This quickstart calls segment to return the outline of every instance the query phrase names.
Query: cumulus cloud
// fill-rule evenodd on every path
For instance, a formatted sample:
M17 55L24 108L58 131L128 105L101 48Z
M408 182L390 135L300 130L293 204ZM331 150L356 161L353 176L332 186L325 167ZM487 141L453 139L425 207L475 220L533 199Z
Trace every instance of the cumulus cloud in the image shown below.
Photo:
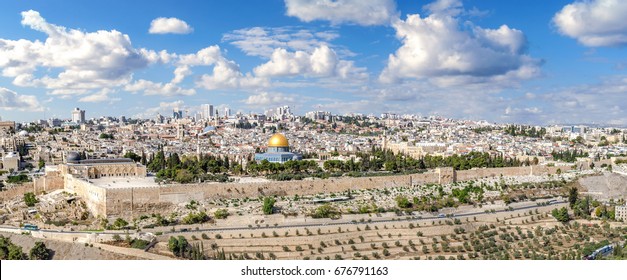
M143 68L150 64L151 60L144 56L145 51L133 49L129 36L114 30L109 31L101 30L94 32L85 32L48 23L37 11L29 10L22 13L22 24L33 29L44 33L48 36L45 41L13 40L0 39L0 66L3 76L13 78L14 85L50 88L52 94L83 94L91 90L122 85L129 81L134 70ZM56 75L46 74L42 77L36 77L35 72L40 69L47 69L46 73L59 73ZM155 53L156 58L164 55Z
M197 83L197 86L210 90L222 88L256 88L269 86L269 82L266 78L255 77L249 73L244 74L240 71L239 67L234 61L222 60L216 63L211 74L206 74L202 75Z
M319 0L315 1L307 0L285 0L287 10L286 15L291 16L298 17L301 21L310 22L316 20L322 20L329 21L333 24L349 23L368 26L371 25L386 25L390 23L393 18L397 17L398 13L396 9L396 3L392 0Z
M107 102L112 103L116 102L121 100L121 98L115 98L110 96L113 92L113 90L109 89L104 89L96 93L80 98L79 100L80 102L97 103Z
M262 93L255 94L248 97L244 102L245 104L250 105L259 106L282 105L292 103L294 103L295 99L293 96L288 96L284 94L276 92L260 92Z
M553 22L557 27L560 33L569 37L577 39L581 44L591 47L614 46L623 46L627 45L627 21L625 17L627 14L627 1L621 0L594 0L590 1L577 1L571 4L565 6L553 17Z
M627 126L627 76L605 77L601 82L593 84L586 84L514 94L511 89L505 89L484 84L459 85L446 88L434 87L427 81L421 80L414 80L399 84L385 85L385 87L362 90L363 100L375 105L368 107L361 102L363 108L362 112L383 112L387 110L399 113L406 113L430 115L439 115L459 119L472 119L479 120L486 119L490 121L542 124L597 123L595 124ZM342 109L340 105L336 104L337 109L343 112L348 109Z
M340 60L335 52L326 45L322 45L315 49L310 53L303 51L290 52L281 48L275 50L271 56L271 60L264 64L258 66L253 70L256 75L262 77L292 76L301 75L312 77L336 77L345 79L348 78L366 78L365 68L355 67L353 61Z
M200 66L206 66L213 67L210 73L200 75L196 80L195 85L208 90L223 89L254 88L269 86L269 81L264 78L255 77L248 73L246 74L242 73L238 65L233 61L227 59L223 56L219 46L215 45L201 49L195 53L175 55L172 63L176 66L173 72L173 77L171 81L167 83L157 82L141 79L128 83L123 89L130 92L140 92L146 95L175 96L186 96L193 95L197 92L194 88L188 89L178 85L187 77L193 74L193 67Z
M142 79L141 79L128 84L123 89L130 92L142 92L146 95L176 96L187 95L193 95L196 93L194 89L185 89L176 85L176 83L166 83L154 82Z
M43 111L43 108L40 104L36 97L31 95L18 95L17 93L6 88L0 87L0 109L11 111L15 110L18 111Z
M189 109L185 104L185 102L181 100L178 100L170 102L160 102L158 106L149 108L141 107L135 108L134 111L141 112L132 117L139 118L152 118L159 114L166 116L170 116L174 109L182 110Z
M287 26L289 27L279 27L275 28L265 27L254 27L235 30L224 35L222 41L229 42L240 49L245 53L252 56L270 57L276 48L281 48L292 51L304 51L311 52L317 47L323 44L335 47L341 55L350 56L355 55L344 47L338 46L333 46L330 42L338 38L339 34L333 30L318 31Z
M170 18L160 17L152 20L149 31L150 34L187 34L192 32L193 28L184 21L177 18L172 17Z
M408 15L406 20L398 20L393 24L398 38L402 41L402 45L394 54L390 54L387 65L381 74L380 79L385 82L391 82L405 78L433 78L437 84L445 86L452 84L457 84L527 79L538 75L540 62L526 54L527 48L527 41L522 31L503 25L496 29L486 29L467 23L470 28L461 28L459 20L456 16L460 13L461 5L459 1L444 0L433 3L425 7L431 14L424 18L417 14Z

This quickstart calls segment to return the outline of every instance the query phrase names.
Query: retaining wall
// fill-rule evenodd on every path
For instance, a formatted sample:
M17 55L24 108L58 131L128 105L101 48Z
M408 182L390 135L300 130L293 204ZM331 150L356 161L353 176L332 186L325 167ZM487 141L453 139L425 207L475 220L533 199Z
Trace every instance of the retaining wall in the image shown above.
M171 184L152 187L124 188L105 188L97 187L85 180L75 179L68 174L66 178L66 189L84 198L87 202L88 207L95 216L120 217L130 218L135 217L140 213L170 213L172 204L184 204L191 200L244 198L245 197L274 196L312 195L321 193L342 192L349 190L384 188L390 188L400 186L412 186L430 183L446 183L471 180L488 177L554 174L560 169L565 172L569 167L530 166L528 167L491 168L457 171L450 168L442 168L419 174L393 176L319 179L296 181L245 183L212 183L190 184Z

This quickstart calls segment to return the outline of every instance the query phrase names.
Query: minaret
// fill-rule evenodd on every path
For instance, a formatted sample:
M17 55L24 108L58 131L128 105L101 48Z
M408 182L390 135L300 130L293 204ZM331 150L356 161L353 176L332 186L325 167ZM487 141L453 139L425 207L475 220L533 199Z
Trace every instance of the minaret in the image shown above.
M199 136L201 135L197 134L197 147L196 152L197 160L200 161L200 149Z
M384 152L387 148L387 140L386 131L385 129L383 133L382 146L382 150L384 150Z

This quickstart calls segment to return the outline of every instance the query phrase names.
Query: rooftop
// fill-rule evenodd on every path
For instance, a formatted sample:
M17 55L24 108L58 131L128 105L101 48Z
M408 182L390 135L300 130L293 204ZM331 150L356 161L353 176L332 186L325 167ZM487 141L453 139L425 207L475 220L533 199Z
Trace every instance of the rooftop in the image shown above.
M141 178L135 177L103 177L105 178L91 179L87 180L96 186L108 189L123 188L140 188L157 187L162 186L154 181L155 177L145 177Z

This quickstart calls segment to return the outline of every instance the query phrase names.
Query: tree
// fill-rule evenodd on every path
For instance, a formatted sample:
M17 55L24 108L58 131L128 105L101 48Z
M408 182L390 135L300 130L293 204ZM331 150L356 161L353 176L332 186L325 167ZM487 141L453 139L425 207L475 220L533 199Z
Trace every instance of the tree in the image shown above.
M121 218L117 218L114 222L113 226L117 229L121 229L127 226L128 226L128 222Z
M172 237L169 238L168 245L168 249L174 253L174 255L179 256L179 248L178 239L172 236Z
M214 214L215 218L218 219L224 219L228 217L229 215L228 210L226 209L218 209Z
M407 197L400 195L396 197L397 206L404 209L409 208L412 206L410 201L409 201Z
M192 173L185 169L181 169L176 171L176 175L175 180L176 181L180 183L191 183L194 179L194 177Z
M43 169L41 168L45 167L45 161L43 159L39 159L38 165L38 169Z
M135 162L139 162L142 158L142 157L138 155L133 152L129 151L122 157L126 158L130 158L131 159Z
M51 259L52 255L49 249L47 249L44 243L40 241L37 241L34 246L30 251L30 259L33 260L47 260Z
M203 223L210 220L209 216L204 212L202 211L198 213L190 213L186 216L184 217L182 222L185 224L188 224Z
M178 238L171 236L168 242L168 249L173 252L174 255L178 257L185 257L186 253L190 250L190 245L186 239L182 236L178 236Z
M576 203L578 199L578 191L576 187L573 187L569 189L569 204L571 209L573 209L573 208Z
M568 213L568 211L566 207L562 207L561 209L553 209L552 213L551 211L552 216L556 218L559 221L563 223L569 222L571 218L570 217Z
M146 156L143 150L142 149L141 161L140 159L141 164L145 166L147 165L147 161Z
M274 203L275 205L276 200L272 197L265 197L263 203L263 212L264 214L269 215L273 213Z
M166 167L166 162L164 152L161 150L159 150L148 164L147 168L151 171L154 172L158 172Z
M33 207L38 201L36 197L33 192L29 192L24 194L24 201L28 207Z
M326 218L337 219L341 216L341 212L329 204L325 204L323 205L318 207L312 215L313 218Z
M11 243L10 239L1 235L0 236L0 259L3 260L8 259L8 255L9 251L8 248Z
M11 244L8 245L8 260L23 260L27 259L27 256L24 254L21 246L18 246L11 243Z
M178 236L178 248L180 256L185 257L185 254L188 250L189 244L185 237L183 236Z

